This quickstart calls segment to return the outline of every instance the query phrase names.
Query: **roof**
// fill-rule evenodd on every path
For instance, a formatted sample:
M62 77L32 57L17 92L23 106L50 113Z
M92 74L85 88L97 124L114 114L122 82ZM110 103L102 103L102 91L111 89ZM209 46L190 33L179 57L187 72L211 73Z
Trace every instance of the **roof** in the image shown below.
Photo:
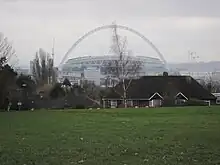
M134 99L148 99L154 95L156 93L157 93L163 97L175 97L180 93L184 95L184 97L202 100L216 100L215 96L211 94L208 90L204 89L196 80L189 76L144 76L139 79L135 80L134 81L133 79L127 92L127 98ZM118 93L122 94L123 92L121 83L120 83L105 97L108 98L121 98L121 97ZM126 80L125 83L128 84L129 80Z
M216 97L220 97L220 93L211 93Z

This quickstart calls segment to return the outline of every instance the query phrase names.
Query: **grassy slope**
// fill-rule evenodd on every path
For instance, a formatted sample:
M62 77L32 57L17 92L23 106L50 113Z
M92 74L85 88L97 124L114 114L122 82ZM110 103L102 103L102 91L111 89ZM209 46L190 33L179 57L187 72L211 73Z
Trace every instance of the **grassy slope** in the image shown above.
M48 164L55 165L81 164L90 165L97 165L112 164L118 165L165 164L184 164L182 165L191 164L205 165L212 164L220 164L220 107L195 107L191 108L172 108L150 109L110 110L88 111L83 110L71 111L54 111L22 112L0 113L0 164L3 165L28 165L35 164L44 165Z

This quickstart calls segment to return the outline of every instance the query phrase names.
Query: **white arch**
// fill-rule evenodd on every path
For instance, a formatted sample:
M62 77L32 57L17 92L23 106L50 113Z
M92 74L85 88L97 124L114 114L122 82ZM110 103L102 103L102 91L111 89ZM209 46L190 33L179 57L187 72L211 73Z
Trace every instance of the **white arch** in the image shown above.
M121 29L129 31L135 34L141 38L151 46L158 55L159 57L165 65L166 69L167 68L167 64L165 59L162 54L154 44L147 38L143 35L137 31L133 29L126 26L111 24L113 25L107 25L99 27L96 28L90 31L76 41L64 56L60 64L60 66L63 64L68 57L70 53L71 52L72 52L75 47L83 40L90 35L98 31L111 28L116 28L114 27Z

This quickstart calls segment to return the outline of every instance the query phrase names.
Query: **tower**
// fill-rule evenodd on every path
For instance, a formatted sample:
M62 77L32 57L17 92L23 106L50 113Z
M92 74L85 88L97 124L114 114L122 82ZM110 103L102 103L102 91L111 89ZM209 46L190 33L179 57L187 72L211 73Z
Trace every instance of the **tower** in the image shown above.
M51 56L52 56L49 60L49 71L48 84L53 84L55 81L55 77L56 77L55 73L54 64L54 50L55 40L53 37L52 49Z

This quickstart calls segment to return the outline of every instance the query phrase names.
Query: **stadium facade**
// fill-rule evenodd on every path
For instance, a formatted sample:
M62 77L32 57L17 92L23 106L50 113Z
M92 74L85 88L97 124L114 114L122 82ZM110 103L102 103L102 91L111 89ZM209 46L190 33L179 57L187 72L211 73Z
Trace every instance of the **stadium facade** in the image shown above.
M63 64L59 72L59 76L58 78L61 83L66 77L73 84L79 84L82 79L84 79L90 82L94 82L96 85L105 86L106 84L106 74L104 70L106 64L107 64L113 60L117 60L119 56L111 55L105 55L103 56L90 56L78 57L67 60L68 61L64 64ZM141 62L142 65L141 70L139 73L140 76L151 75L161 75L164 71L168 71L167 70L165 65L160 59L156 58L141 56L131 56L130 60L133 61Z

